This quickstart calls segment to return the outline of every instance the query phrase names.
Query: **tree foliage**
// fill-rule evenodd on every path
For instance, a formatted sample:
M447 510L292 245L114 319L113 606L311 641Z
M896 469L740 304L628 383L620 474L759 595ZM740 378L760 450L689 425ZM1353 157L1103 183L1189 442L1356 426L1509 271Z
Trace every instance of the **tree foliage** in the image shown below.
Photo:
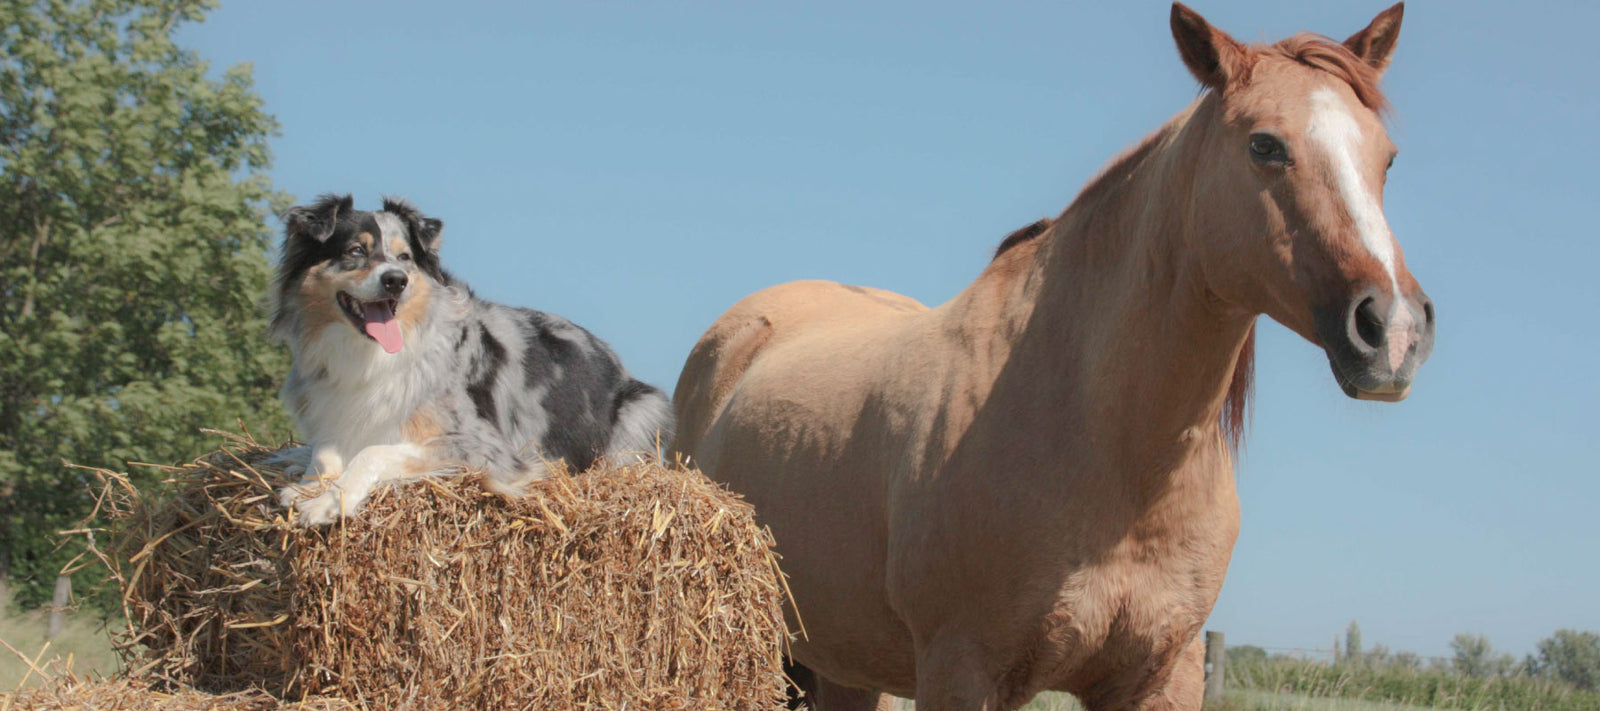
M1519 666L1514 657L1507 653L1496 653L1485 635L1470 633L1459 633L1453 638L1450 644L1453 654L1453 668L1456 673L1474 677L1498 677L1511 676L1518 673Z
M270 161L267 140L277 129L253 88L249 66L237 66L215 76L196 54L175 44L174 33L183 23L200 22L214 3L207 0L0 0L0 230L0 576L8 573L21 604L39 604L70 550L57 550L53 532L76 522L89 508L84 476L62 462L122 468L129 462L168 463L193 457L207 447L200 426L230 427L239 419L255 430L285 436L290 430L272 392L288 362L284 351L267 343L258 301L270 280L268 213L288 203L263 174Z
M1563 680L1581 689L1592 690L1600 689L1600 634L1564 629L1538 643L1538 660L1537 667L1541 673Z
M1226 648L1226 661L1227 665L1246 664L1264 664L1269 658L1267 652L1261 647L1253 645L1233 645Z
M1352 620L1345 631L1345 659L1346 663L1358 664L1362 662L1363 654L1361 632L1356 620Z

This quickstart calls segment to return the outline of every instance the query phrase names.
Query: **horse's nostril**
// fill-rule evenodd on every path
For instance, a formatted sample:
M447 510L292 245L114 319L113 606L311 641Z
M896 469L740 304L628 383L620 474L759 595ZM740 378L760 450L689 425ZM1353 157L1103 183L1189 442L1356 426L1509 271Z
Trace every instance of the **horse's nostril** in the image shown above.
M1431 328L1434 323L1434 307L1430 299L1423 302L1423 307L1425 318L1425 325Z
M1368 297L1357 306L1354 313L1355 331L1362 345L1374 350L1380 348L1385 340L1385 325L1374 298Z

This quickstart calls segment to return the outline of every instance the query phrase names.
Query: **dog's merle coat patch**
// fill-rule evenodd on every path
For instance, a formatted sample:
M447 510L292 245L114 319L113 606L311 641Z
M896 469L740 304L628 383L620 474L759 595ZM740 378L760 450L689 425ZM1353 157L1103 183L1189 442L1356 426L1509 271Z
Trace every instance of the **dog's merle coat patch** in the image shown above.
M320 492L307 485L284 490L284 502L300 507L305 523L316 524L356 510L373 485L387 479L422 476L463 466L487 469L493 487L512 494L544 473L544 462L563 458L571 468L585 469L601 457L653 451L672 436L671 404L660 390L630 377L611 348L592 334L560 316L483 301L439 266L438 252L441 223L402 201L386 199L378 212L354 211L349 196L331 196L285 213L286 235L275 292L274 333L290 343L295 360L282 394L309 446L299 465L331 486ZM407 285L396 295L394 283Z

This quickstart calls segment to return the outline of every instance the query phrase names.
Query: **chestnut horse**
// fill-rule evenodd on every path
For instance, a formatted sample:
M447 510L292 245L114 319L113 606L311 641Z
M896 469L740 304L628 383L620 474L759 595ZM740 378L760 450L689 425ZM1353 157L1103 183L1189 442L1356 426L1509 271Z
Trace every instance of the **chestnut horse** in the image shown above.
M1170 24L1183 62L1206 89L1190 106L1096 177L1062 214L1009 237L980 277L951 301L933 309L891 292L819 281L784 284L746 297L714 322L690 355L677 386L678 451L749 500L774 535L792 586L795 674L820 709L873 708L882 692L916 697L919 709L1012 709L1046 688L1072 692L1090 709L1198 709L1202 698L1202 646L1197 637L1223 582L1239 523L1231 454L1250 386L1254 320L1263 312L1325 350L1338 385L1352 397L1399 401L1432 347L1433 307L1408 270L1383 214L1381 192L1394 151L1380 116L1386 101L1376 85L1396 43L1403 7L1397 4L1343 43L1304 33L1272 45L1243 45L1178 3Z

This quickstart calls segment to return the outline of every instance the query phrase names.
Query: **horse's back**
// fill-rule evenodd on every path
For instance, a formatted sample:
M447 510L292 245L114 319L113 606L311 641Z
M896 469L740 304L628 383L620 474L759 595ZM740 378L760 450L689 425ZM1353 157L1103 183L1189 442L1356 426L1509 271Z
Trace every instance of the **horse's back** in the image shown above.
M764 289L742 299L715 321L694 346L679 377L674 397L679 425L674 450L684 454L703 458L700 448L706 432L755 363L769 353L779 350L830 352L835 350L866 328L928 309L914 299L884 290L817 280L791 282Z

